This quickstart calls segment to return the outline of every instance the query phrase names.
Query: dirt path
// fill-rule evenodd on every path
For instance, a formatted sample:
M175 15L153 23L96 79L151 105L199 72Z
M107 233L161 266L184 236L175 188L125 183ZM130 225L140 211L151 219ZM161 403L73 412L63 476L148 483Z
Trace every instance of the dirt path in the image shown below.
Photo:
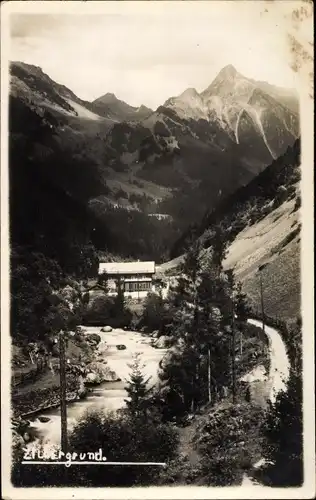
M285 345L279 332L273 328L265 325L265 333L268 337L269 345L270 360L269 381L271 386L269 398L272 403L274 403L279 392L286 390L286 386L289 376L290 366ZM262 327L262 323L257 320L249 319L248 322L253 325L260 328Z
M286 390L286 385L289 378L290 363L287 354L285 345L279 332L273 328L265 325L265 334L267 335L269 343L270 363L270 367L268 381L270 388L269 399L273 405L275 403L278 393ZM243 478L242 486L255 486L259 484L250 478L246 473ZM262 327L262 323L257 320L249 319L248 322L253 325L258 327ZM258 468L264 464L264 460L260 459L254 466L254 468Z

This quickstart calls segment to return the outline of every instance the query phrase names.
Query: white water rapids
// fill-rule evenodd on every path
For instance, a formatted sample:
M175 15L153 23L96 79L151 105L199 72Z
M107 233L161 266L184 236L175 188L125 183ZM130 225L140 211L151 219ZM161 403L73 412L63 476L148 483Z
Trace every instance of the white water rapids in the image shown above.
M117 410L125 405L126 392L124 387L131 370L129 366L135 353L140 351L142 362L145 366L144 373L147 377L151 377L151 384L157 383L159 362L166 353L166 349L156 349L150 345L151 339L137 332L117 329L107 333L100 332L100 328L87 328L86 333L98 333L101 337L100 351L102 348L102 343L106 342L108 348L105 355L109 366L121 378L121 382L106 382L95 387L85 399L67 405L68 428L70 432L75 423L85 411L90 409ZM265 332L269 340L270 368L268 375L261 365L257 367L241 379L250 381L248 382L265 381L270 388L269 400L274 403L278 393L286 388L290 367L284 343L279 332L273 328L265 326ZM37 416L31 424L36 430L45 448L58 445L60 441L60 409L47 410ZM245 473L242 486L255 486L256 484ZM250 319L249 323L261 328L262 322ZM50 419L47 423L40 422L38 416L44 416ZM121 344L126 346L126 350L117 350L116 345ZM254 467L261 466L263 462L261 459ZM36 443L29 443L30 448Z
M115 411L121 408L125 405L126 392L124 387L131 371L130 364L135 353L139 352L141 361L145 365L143 371L146 378L151 377L149 384L156 384L158 377L158 372L159 362L163 357L167 349L157 349L151 346L151 339L138 332L116 329L111 332L102 332L99 327L84 328L86 333L98 333L101 337L99 348L102 352L102 344L106 343L107 347L105 358L110 369L114 371L121 380L120 382L105 382L93 388L86 398L79 401L67 404L67 410L68 430L71 431L75 423L82 415L87 410L94 409L111 410ZM35 429L45 448L60 444L61 433L60 408L46 410L36 416L31 424ZM127 348L124 350L118 350L115 346L123 343ZM39 420L39 417L48 417L50 420L44 423ZM34 442L29 444L30 447L34 446Z

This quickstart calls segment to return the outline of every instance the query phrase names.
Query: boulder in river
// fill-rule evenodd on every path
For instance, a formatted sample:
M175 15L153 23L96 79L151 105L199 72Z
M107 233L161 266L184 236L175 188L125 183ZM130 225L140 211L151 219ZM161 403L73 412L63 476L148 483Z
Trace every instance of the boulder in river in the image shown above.
M37 418L39 419L38 420L42 423L46 423L50 421L50 418L49 417L41 416Z
M106 382L114 382L121 381L121 380L117 375L115 371L110 369L111 368L107 367L106 368L105 372L103 376L103 381Z
M160 336L155 342L153 346L156 348L166 348L168 347L169 339L167 336Z
M91 372L86 375L86 377L85 382L89 384L99 384L101 382L99 374Z
M112 332L112 327L108 326L105 326L101 328L101 332Z
M101 336L95 333L91 333L86 335L86 341L91 344L99 344L101 341Z
M107 364L98 362L97 361L89 364L87 368L88 369L88 373L85 380L85 383L90 384L98 384L104 382L109 382L118 381L118 377L114 370L112 370Z
M118 344L120 345L116 345L116 348L119 350L125 350L126 348L127 347L123 344Z

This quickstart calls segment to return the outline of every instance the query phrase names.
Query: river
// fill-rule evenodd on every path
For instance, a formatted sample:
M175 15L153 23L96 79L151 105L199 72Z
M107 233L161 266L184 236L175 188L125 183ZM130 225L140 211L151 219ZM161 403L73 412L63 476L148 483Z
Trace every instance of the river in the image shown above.
M113 329L112 332L101 332L101 327L82 327L87 334L96 333L100 335L101 339L98 349L102 352L106 344L105 358L110 369L114 370L117 375L121 380L120 382L105 382L99 385L95 386L85 399L67 404L67 412L68 428L70 432L77 420L88 410L92 410L97 409L105 411L109 410L116 411L125 405L126 393L124 387L131 371L130 364L135 353L139 352L141 361L144 365L143 372L146 378L151 377L148 385L154 385L158 380L158 374L159 362L163 357L167 349L157 349L151 346L151 338L134 331L127 331L120 329ZM44 445L56 445L60 444L60 408L46 410L35 416L31 421L31 425ZM116 345L123 344L126 346L126 350L118 350ZM44 423L39 420L39 417L48 417L50 420ZM34 444L30 442L30 447Z

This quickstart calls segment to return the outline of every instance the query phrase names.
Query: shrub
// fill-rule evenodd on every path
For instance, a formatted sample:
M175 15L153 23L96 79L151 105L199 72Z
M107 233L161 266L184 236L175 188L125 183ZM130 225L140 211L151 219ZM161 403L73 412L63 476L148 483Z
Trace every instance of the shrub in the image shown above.
M147 327L149 331L158 330L160 333L163 329L165 316L165 311L164 302L161 296L155 293L149 293L145 300L143 313L141 321L141 325Z
M300 486L303 481L303 425L302 402L302 376L292 371L290 377L287 388L287 392L281 392L278 396L274 406L270 405L267 418L263 425L263 432L265 439L263 449L263 456L267 462L272 464L257 472L257 476L267 484L271 486Z
M295 203L293 211L295 212L296 211L301 207L301 197L302 196L298 195L295 200Z
M99 326L108 325L114 328L122 328L129 325L132 318L132 314L125 306L121 307L117 307L117 297L99 296L94 299L86 312L84 316L84 324L92 326Z
M91 333L93 334L88 334L86 337L86 339L88 343L99 344L101 340L101 336L95 333Z
M107 324L110 317L111 311L113 307L113 299L109 297L100 296L92 300L90 305L84 316L84 323L87 325L95 325L95 326Z
M258 442L257 435L260 424L263 419L264 414L263 409L244 403L235 405L230 404L226 407L220 407L211 414L208 415L208 419L202 422L202 425L197 428L194 439L195 445L202 456L202 467L208 483L217 486L221 486L234 484L239 481L243 473L243 470L250 467L252 456L255 451L253 448Z
M170 426L157 423L153 426L151 421L146 422L128 418L125 414L119 415L92 412L84 415L75 427L69 441L69 452L77 451L81 453L102 450L108 461L160 462L164 463L175 458L177 451L178 437L175 429ZM95 465L87 466L72 465L67 471L67 478L63 473L62 467L17 465L14 472L14 484L18 486L31 486L35 485L56 486L68 485L77 486L127 486L156 484L162 470L162 466L99 466Z

